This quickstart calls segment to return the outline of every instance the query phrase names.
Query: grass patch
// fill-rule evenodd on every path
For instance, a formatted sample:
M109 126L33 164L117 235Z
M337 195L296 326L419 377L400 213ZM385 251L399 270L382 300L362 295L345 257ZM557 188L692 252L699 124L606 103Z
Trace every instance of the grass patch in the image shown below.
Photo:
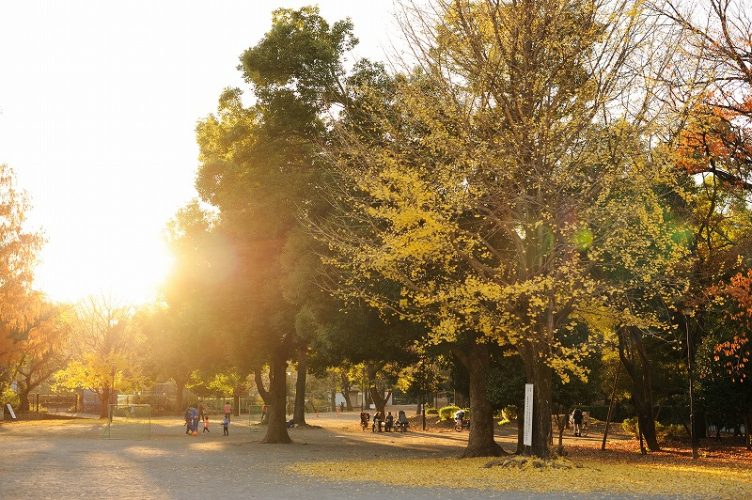
M289 466L289 470L301 475L323 479L373 482L403 486L488 489L503 491L524 491L554 493L586 493L599 492L617 494L686 495L717 498L752 498L752 472L746 465L741 467L703 463L640 463L636 461L597 461L589 459L573 461L574 467L568 468L527 466L519 467L489 466L489 458L462 459L438 458L434 459L408 459L383 467L371 460L353 462L333 461L299 463Z

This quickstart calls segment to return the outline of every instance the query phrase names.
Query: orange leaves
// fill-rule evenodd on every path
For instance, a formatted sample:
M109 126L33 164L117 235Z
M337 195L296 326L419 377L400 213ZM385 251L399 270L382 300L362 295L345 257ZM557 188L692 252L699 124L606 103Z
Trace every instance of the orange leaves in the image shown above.
M752 356L752 347L748 333L752 316L752 268L746 274L739 273L731 278L727 284L722 283L709 289L710 294L730 299L729 303L730 307L726 312L730 320L737 324L740 331L730 339L715 345L713 351L713 360L721 366L724 371L731 375L732 381L742 383L750 377L749 361Z
M687 126L680 134L676 157L677 165L691 174L708 171L712 160L724 161L732 158L735 151L734 144L739 141L737 131L732 127L733 113L718 107L701 104L694 112L689 121Z

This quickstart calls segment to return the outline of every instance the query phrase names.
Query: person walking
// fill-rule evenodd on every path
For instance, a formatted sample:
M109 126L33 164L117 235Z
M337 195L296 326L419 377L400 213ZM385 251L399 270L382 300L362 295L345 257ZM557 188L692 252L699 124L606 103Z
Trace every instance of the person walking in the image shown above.
M580 408L576 408L572 415L574 426L574 435L579 438L581 435L583 419L583 413Z
M209 419L208 415L204 415L204 425L203 432L201 433L205 433L210 432L209 427Z
M230 420L229 418L226 414L225 416L222 423L223 427L223 436L229 436L229 426Z

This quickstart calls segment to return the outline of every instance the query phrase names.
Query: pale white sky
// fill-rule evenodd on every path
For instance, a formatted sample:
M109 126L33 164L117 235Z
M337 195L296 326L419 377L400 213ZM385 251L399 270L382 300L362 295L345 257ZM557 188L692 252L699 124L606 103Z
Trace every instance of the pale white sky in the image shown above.
M0 161L14 168L19 185L32 197L31 224L42 229L48 241L40 256L35 285L56 300L76 300L89 294L107 293L127 302L147 301L169 265L162 237L166 222L195 194L193 184L197 163L194 129L197 120L214 111L220 91L227 86L245 87L236 68L241 51L255 44L270 27L271 11L278 7L301 7L315 2L256 0L173 1L139 0L0 1ZM396 34L392 0L346 1L324 0L317 2L329 22L350 16L361 44L356 55L382 60Z

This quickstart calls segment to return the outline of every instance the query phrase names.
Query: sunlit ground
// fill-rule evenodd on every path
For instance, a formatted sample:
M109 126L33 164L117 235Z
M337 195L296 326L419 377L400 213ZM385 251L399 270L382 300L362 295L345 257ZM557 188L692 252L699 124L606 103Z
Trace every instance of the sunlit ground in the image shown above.
M186 437L180 417L153 418L151 439L102 440L103 419L18 422L0 425L0 437L7 446L5 454L0 457L0 497L32 487L45 496L61 485L105 497L111 482L120 488L139 486L130 493L146 499L216 494L213 484L222 484L227 497L244 497L250 490L271 498L348 498L355 487L370 498L387 488L397 497L428 498L437 492L462 498L485 498L507 492L546 493L555 497L594 494L742 499L752 498L752 453L739 446L730 447L710 441L703 443L701 460L692 461L685 446L666 447L665 451L640 456L637 442L616 430L606 452L599 451L600 438L595 434L586 439L565 436L568 469L557 469L547 465L539 468L527 463L523 468L485 467L493 458L456 459L466 443L467 433L448 430L419 431L419 426L406 433L375 433L360 430L356 413L308 416L312 429L291 429L292 445L269 446L260 443L266 427L249 424L246 416L232 423L229 437L222 437L221 426L214 426L211 433ZM513 449L517 429L505 427L498 439L508 451ZM82 467L82 477L70 475L70 464Z

